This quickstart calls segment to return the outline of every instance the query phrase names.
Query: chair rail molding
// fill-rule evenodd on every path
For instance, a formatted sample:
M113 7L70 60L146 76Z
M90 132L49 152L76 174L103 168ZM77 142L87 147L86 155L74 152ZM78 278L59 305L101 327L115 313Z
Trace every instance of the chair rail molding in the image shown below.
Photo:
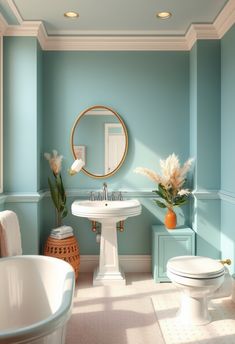
M6 196L4 195L0 195L0 205L4 204L6 200Z
M1 195L5 200L5 201L10 203L21 202L38 202L46 197L51 197L49 189L43 189L36 192L28 193L20 192L4 193ZM225 197L232 199L235 199L235 194L226 192L221 190L211 190L195 190L192 192L192 196L198 199L206 199L210 200L217 199L225 199ZM154 193L153 193L152 189L110 189L109 192L121 192L124 198L144 198L155 199L160 197ZM85 189L71 188L66 190L66 194L68 198L88 199L90 195L90 192L100 192L102 188L98 189L93 189L89 188Z
M230 192L225 190L220 190L219 195L221 200L234 204L235 204L235 194L234 192Z
M210 200L216 199L220 199L220 195L219 192L220 190L201 189L197 189L192 192L192 196L198 199L212 199Z
M6 193L2 195L5 199L5 203L36 203L43 199L45 196L45 192L43 191L38 191L40 192L28 193Z
M155 199L160 197L152 191L154 190L152 189L112 189L110 188L109 192L121 192L124 198L146 198ZM220 197L220 190L199 189L192 192L192 196L197 198L198 199L219 199ZM89 198L91 192L100 192L102 188L98 189L85 189L71 188L66 190L66 193L67 197ZM45 189L40 192L43 194L43 197L50 197L50 191Z
M64 32L57 32L57 35L48 35L42 21L24 21L17 8L12 0L7 0L8 4L20 25L8 25L5 19L0 17L0 33L3 32L5 36L32 36L37 38L43 50L70 51L120 51L165 51L169 50L178 51L186 51L191 49L197 39L220 39L231 27L235 22L235 0L229 0L212 24L192 24L184 36L181 32L175 35L157 32L139 31L133 31L127 35L127 32L116 32L112 31L98 32L87 32L75 31L66 36Z

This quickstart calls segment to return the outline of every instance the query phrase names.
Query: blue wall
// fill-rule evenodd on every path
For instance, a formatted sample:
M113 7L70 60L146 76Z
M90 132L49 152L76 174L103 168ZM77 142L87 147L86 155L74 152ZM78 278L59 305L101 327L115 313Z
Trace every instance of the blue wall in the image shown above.
M42 153L56 149L64 156L62 173L68 196L69 210L72 200L87 196L90 190L101 189L103 180L92 179L82 173L71 177L66 173L73 160L70 144L71 129L79 113L88 107L97 104L105 105L117 111L123 119L127 127L129 138L129 148L126 160L119 172L107 180L110 190L129 190L128 197L138 197L144 207L141 216L127 220L124 233L118 235L120 254L151 254L151 225L161 223L164 218L165 211L156 207L151 195L144 192L153 190L156 186L145 177L132 173L136 166L143 166L159 171L159 158L165 158L174 151L183 163L190 155L196 158L196 163L193 183L198 192L191 204L177 210L179 224L192 225L197 233L197 253L218 258L221 250L220 223L220 201L213 190L220 190L220 42L216 40L198 41L190 52L42 52L35 38L17 38L9 37L4 39L4 165L5 169L4 178L5 192L13 193L5 207L14 209L19 213L21 226L23 227L24 253L32 253L42 249L45 240L54 224L55 213L50 198L46 196L40 198L40 190L48 189L47 178L51 173ZM72 225L78 238L82 254L98 254L98 248L88 220L77 218L69 214L64 223ZM16 174L14 168L16 159L18 165Z
M41 89L42 85L41 70L42 65L41 52L36 38L21 38L12 37L10 38L4 38L4 106L4 183L4 193L12 195L6 201L5 208L15 211L18 215L22 234L23 252L28 254L39 252L40 242L40 222L38 198L37 192L39 188L40 173L41 131L42 116Z
M225 35L221 41L221 199L221 245L222 257L231 258L233 262L233 269L234 271L235 251L234 217L235 209L235 181L234 177L235 173L235 160L234 156L235 146L235 137L234 133L235 123L235 116L234 114L235 102L234 92L235 86L235 27L234 25Z
M43 52L44 83L43 132L43 151L51 151L54 147L64 156L63 175L67 190L74 189L99 189L103 186L100 180L92 179L81 173L71 178L66 172L73 160L70 147L70 135L73 124L81 111L90 106L97 104L101 104L111 107L121 115L127 127L129 138L129 150L125 163L117 174L107 180L110 190L122 190L154 189L155 185L142 176L133 173L134 168L138 166L144 166L155 169L159 168L159 158L164 158L174 151L183 161L189 157L189 56L188 52ZM126 224L126 231L119 236L119 250L121 254L149 254L151 246L151 224L163 221L164 213L155 207L151 198L142 199L143 207L143 213L139 218L127 219ZM98 247L88 221L76 218L70 215L65 222L72 224L74 228L79 228L78 235L81 252L85 254L98 253ZM49 171L45 160L43 169L44 177L43 187L47 187L47 178ZM187 208L179 210L179 222L184 222L183 211L187 222L188 215Z
M9 38L4 38L4 54L3 58L4 62L4 152L4 192L30 192L37 191L37 174L38 176L37 163L38 152L37 145L37 100L37 40L34 38L18 38L13 37Z
M196 192L193 202L192 225L197 234L196 241L197 254L220 258L220 201L217 194L212 192L220 189L220 86L221 82L220 77L220 40L206 41L202 41L198 40L194 46L190 53L190 150L191 156L195 157L195 166L193 186Z
M65 171L73 161L69 142L71 129L78 114L87 107L97 104L103 104L111 107L121 115L127 127L129 135L129 149L127 158L124 165L117 174L108 180L110 187L137 188L153 187L148 180L133 174L133 169L139 165L157 169L158 165L158 160L175 151L183 161L189 154L188 144L189 136L189 105L188 92L189 86L188 73L189 61L187 52L43 52L44 78L44 150L50 150L56 147L64 156ZM80 187L85 188L93 187L98 188L102 185L99 180L91 179L84 175L71 178L65 174L65 183L68 188ZM44 188L47 184L46 179L48 173L45 169Z

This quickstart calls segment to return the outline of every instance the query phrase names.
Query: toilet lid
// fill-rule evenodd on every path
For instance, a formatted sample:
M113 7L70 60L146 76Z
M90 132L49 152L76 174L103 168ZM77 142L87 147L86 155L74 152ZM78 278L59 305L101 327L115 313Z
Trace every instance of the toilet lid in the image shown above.
M181 256L175 257L170 259L167 264L167 269L171 272L181 276L192 278L214 278L224 274L224 266L220 262L213 259L207 257L195 256Z

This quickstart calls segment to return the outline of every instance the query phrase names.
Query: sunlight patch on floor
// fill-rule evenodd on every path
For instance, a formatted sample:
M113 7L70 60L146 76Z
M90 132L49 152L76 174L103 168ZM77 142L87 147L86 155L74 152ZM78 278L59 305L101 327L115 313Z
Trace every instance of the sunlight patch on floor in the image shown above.
M179 307L179 293L174 286L171 286L172 290L168 297L164 297L164 295L156 294L152 298L153 305L158 319L163 336L165 340L166 344L189 344L193 343L204 344L235 344L235 305L230 298L226 298L214 300L211 301L209 306L210 314L212 318L212 322L203 326L193 326L181 324L176 317L176 313Z

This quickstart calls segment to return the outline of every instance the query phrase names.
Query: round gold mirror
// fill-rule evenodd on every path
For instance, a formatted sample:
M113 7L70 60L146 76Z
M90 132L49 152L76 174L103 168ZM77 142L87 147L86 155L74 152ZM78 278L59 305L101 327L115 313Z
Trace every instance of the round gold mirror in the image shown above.
M112 109L105 106L98 105L85 109L77 118L71 132L71 147L74 159L82 159L85 164L82 170L86 174L94 178L106 178L114 174L122 165L126 157L128 146L128 138L126 126L120 116Z

